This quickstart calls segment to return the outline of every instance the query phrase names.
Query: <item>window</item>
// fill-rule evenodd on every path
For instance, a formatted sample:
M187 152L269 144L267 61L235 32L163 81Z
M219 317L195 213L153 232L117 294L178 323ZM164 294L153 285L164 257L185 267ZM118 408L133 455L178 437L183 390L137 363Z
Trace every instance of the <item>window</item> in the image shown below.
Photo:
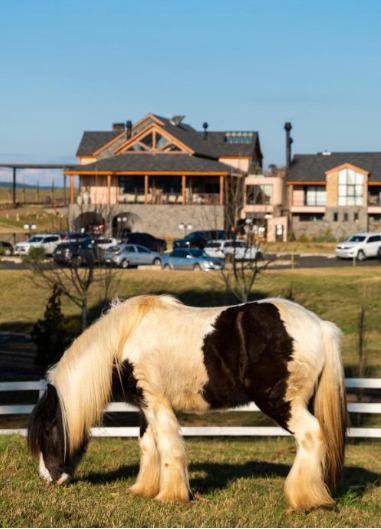
M355 212L354 215L354 221L357 222L359 220L359 216L358 212Z
M336 222L338 221L338 213L336 212L334 212L333 217L333 221Z
M348 206L363 205L363 196L364 178L363 174L354 171L350 169L344 169L339 171L338 194L338 206Z
M302 213L300 214L299 215L299 221L304 222L311 222L323 220L324 216L324 214L322 213Z
M157 191L160 191L165 194L181 194L182 190L182 181L180 176L154 176L154 186Z
M138 253L149 253L151 252L147 249L141 246L137 246L137 249Z
M269 184L262 184L258 185L247 185L247 204L252 204L263 205L272 204L273 185Z
M253 140L254 133L252 132L227 132L225 135L225 141L228 143L251 143Z
M120 192L126 194L144 194L144 176L123 176L123 175L119 177L119 184Z
M367 241L367 243L371 243L378 242L381 240L381 236L377 235L373 236L371 236Z
M326 202L326 190L324 186L305 186L305 204L308 206L325 206Z
M348 214L346 211L343 216L343 220L344 222L348 222Z

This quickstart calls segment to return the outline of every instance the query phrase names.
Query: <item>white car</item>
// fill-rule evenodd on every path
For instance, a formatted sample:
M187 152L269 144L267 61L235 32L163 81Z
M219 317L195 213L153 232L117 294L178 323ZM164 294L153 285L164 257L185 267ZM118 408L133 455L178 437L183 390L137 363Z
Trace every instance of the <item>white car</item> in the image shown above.
M59 235L45 234L41 234L32 236L29 240L17 243L15 247L15 254L20 255L24 255L28 254L31 248L35 248L40 247L44 248L46 255L52 255L57 245L61 242L61 238Z
M100 238L95 239L95 244L100 248L103 250L106 250L111 247L117 246L119 243L118 239L114 238L98 237Z
M236 261L254 260L262 257L263 253L260 249L253 246L249 246L245 241L229 239L227 240L216 240L208 241L204 249L205 252L212 257L223 259L230 259L235 258Z
M349 258L355 259L359 261L362 261L368 258L377 257L379 249L381 246L381 233L361 233L357 234L354 234L345 241L336 246L335 251L336 257L340 259Z

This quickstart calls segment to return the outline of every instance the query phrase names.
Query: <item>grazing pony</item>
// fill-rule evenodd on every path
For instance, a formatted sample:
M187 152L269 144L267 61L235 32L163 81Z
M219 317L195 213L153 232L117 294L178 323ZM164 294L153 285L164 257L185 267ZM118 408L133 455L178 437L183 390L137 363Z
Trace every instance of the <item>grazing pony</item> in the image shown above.
M237 407L254 401L259 408L295 436L297 447L296 458L285 483L285 492L291 508L304 509L335 506L329 490L335 486L343 465L347 419L346 400L340 350L340 330L332 323L325 321L295 303L280 299L269 299L229 307L207 308L187 307L170 296L139 296L122 303L115 303L110 311L77 338L58 363L48 374L49 384L47 390L33 411L29 425L28 444L31 451L39 457L39 473L49 483L63 484L72 475L87 446L90 428L101 421L105 406L111 400L113 374L116 368L123 383L126 401L139 407L142 418L139 441L141 456L140 468L136 483L129 489L136 494L164 501L173 500L188 501L191 497L184 444L179 431L179 425L173 410L201 411Z

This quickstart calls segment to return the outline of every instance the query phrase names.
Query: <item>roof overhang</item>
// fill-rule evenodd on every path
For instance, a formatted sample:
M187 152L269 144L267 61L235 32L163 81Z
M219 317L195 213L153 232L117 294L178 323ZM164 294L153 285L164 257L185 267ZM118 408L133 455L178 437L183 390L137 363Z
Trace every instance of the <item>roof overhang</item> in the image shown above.
M368 177L369 173L369 172L362 168L350 163L345 163L325 171L325 174L328 175L334 172L337 172L346 169L350 169L360 173Z

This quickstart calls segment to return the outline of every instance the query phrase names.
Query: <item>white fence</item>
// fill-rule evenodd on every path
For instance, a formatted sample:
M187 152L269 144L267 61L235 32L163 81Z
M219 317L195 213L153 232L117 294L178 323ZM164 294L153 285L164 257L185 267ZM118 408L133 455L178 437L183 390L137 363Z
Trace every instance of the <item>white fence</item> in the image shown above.
M283 436L290 435L279 427L238 427L212 426L190 427L181 427L182 434L186 436ZM92 437L137 437L139 433L139 427L98 427L91 430ZM0 383L0 391L39 391L40 398L46 388L46 380L31 382L10 382ZM348 412L363 414L381 414L381 403L349 402L348 407ZM354 379L345 380L346 388L367 389L381 389L381 379ZM358 427L348 429L348 436L359 438L381 438L381 428ZM35 405L0 405L0 415L30 414ZM112 402L106 408L105 412L134 412L139 411L135 407L122 402ZM252 412L260 411L256 405L252 404L227 411ZM26 429L0 429L0 434L17 434L26 435Z

